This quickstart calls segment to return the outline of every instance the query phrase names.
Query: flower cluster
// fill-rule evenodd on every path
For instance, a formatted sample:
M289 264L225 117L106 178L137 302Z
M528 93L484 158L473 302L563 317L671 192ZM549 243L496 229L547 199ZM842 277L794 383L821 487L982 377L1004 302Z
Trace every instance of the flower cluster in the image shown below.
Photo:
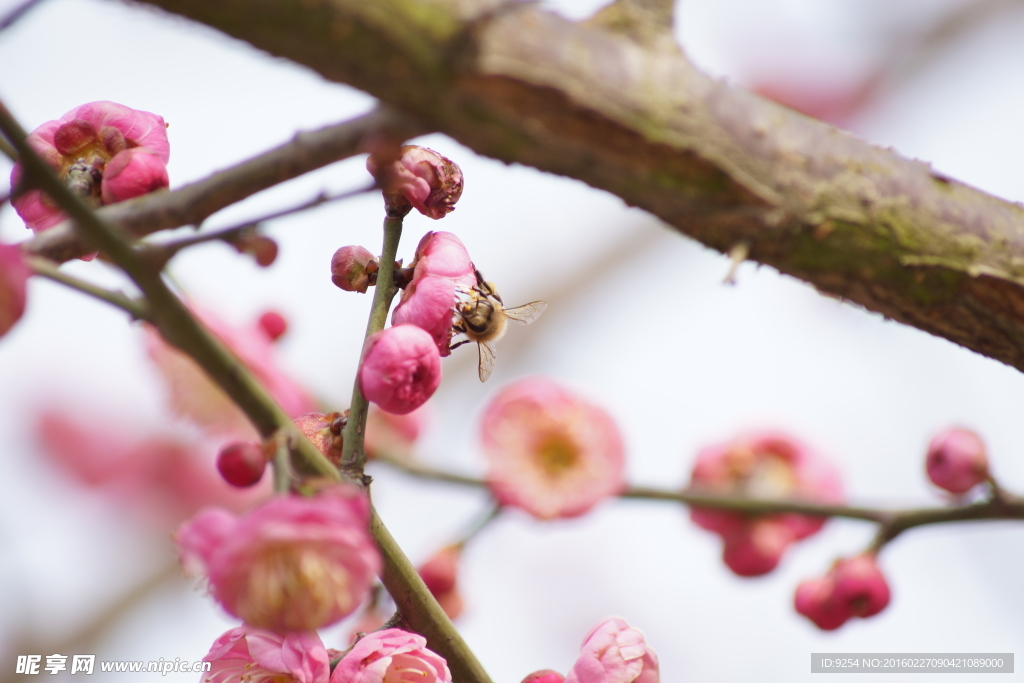
M838 628L852 617L869 617L878 613L888 605L890 598L889 587L872 554L863 554L852 558L838 560L824 577L801 582L797 588L794 600L796 611L805 616L823 630L833 630Z
M643 633L619 617L610 617L599 622L585 637L577 660L566 677L552 670L537 671L527 676L522 683L595 683L659 683L660 677L658 659L655 652L647 645Z

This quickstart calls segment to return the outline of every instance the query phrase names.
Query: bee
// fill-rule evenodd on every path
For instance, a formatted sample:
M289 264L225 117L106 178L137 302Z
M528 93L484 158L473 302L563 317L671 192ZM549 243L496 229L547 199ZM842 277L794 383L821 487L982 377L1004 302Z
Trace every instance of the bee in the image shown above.
M481 382L486 382L493 370L496 360L496 354L493 346L505 333L507 319L522 324L528 324L540 317L547 307L547 302L537 301L513 308L505 308L502 300L493 284L485 281L479 270L475 270L477 285L464 293L464 298L455 305L456 321L452 328L457 332L463 334L468 338L450 346L450 350L469 342L476 342L478 346L478 374Z

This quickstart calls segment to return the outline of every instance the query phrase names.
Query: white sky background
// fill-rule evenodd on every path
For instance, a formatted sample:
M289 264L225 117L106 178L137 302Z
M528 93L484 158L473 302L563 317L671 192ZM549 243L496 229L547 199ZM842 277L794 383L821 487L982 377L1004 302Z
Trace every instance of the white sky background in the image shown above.
M977 429L989 444L994 471L1012 490L1024 491L1021 417L1024 381L1017 371L915 330L820 296L803 283L746 263L735 288L720 285L728 262L612 196L572 181L481 158L441 135L421 140L461 164L467 178L464 199L442 223L411 214L400 254L408 259L418 238L430 228L455 232L511 305L544 298L553 305L535 326L510 331L489 384L475 379L475 350L464 349L445 361L435 423L421 446L424 460L477 473L476 426L481 406L502 384L529 373L550 373L613 410L626 437L631 481L673 487L683 484L698 448L752 427L781 427L808 440L840 463L853 502L939 504L923 475L923 452L931 433L954 422ZM461 576L468 608L458 624L497 683L515 683L535 669L569 670L588 627L605 615L619 614L644 631L661 658L664 681L807 681L810 652L1013 652L1024 656L1024 528L999 522L912 530L885 550L880 560L894 594L884 613L825 635L792 611L792 591L799 580L824 573L833 558L862 550L874 529L858 522L831 522L821 534L792 548L776 571L762 579L739 580L721 564L719 539L690 525L685 510L659 503L609 502L581 520L542 524L510 512L469 547ZM32 281L28 313L0 347L0 634L3 643L31 628L57 643L104 604L172 556L166 529L155 530L75 485L40 457L31 431L40 406L59 406L86 416L117 415L132 434L167 426L162 391L126 316L47 282ZM0 98L29 129L86 102L107 99L160 114L171 124L171 183L180 186L278 144L297 131L338 121L369 109L372 99L193 24L111 2L49 0L0 37ZM265 271L220 244L190 251L173 262L171 271L193 297L235 322L246 322L270 306L285 312L292 329L280 345L284 364L330 405L347 406L370 298L336 290L327 276L331 253L347 243L379 250L382 204L371 195L272 224L282 256ZM934 163L937 170L1010 200L1024 200L1022 104L1024 11L1015 11L972 31L862 112L852 125L863 138ZM679 35L690 56L707 71L740 84L768 76L825 83L869 65L887 35L920 29L954 1L694 0L680 6ZM200 659L215 637L235 623L184 580L153 593L102 639L97 659ZM420 561L464 527L486 504L481 493L414 481L379 470L373 490L383 517L415 562ZM331 190L357 187L369 179L356 158L263 193L209 220L223 226ZM28 234L9 207L0 212L0 240L19 241ZM75 263L69 271L115 286L120 280L101 264ZM600 3L561 1L547 4L577 18ZM0 649L0 679L12 676L16 652ZM589 264L616 251L622 257L595 273ZM341 647L344 627L324 632L327 646ZM170 674L166 680L195 680L197 674ZM0 0L0 14L16 3Z

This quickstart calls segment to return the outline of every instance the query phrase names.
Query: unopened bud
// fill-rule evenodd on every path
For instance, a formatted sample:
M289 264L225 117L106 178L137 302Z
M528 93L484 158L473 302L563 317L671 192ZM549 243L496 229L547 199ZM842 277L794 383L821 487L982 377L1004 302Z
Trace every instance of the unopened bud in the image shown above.
M342 431L345 425L346 414L338 413L307 413L294 419L293 422L314 445L336 466L340 464L342 455L343 443Z
M258 321L258 325L266 334L269 339L276 341L280 338L287 332L288 326L287 322L281 314L275 311L268 311L261 315Z
M408 213L410 204L421 213L435 220L442 218L453 210L455 204L461 196L464 184L463 175L459 166L447 158L430 149L414 145L406 145L401 148L401 155L398 160L390 163L382 163L380 156L371 155L367 161L367 169L377 180L383 191L389 214L403 216Z
M243 488L253 486L260 481L266 468L267 458L261 445L250 442L232 442L223 447L218 454L217 463L218 470L224 479L233 486Z
M528 675L528 676L523 679L522 683L562 683L564 680L564 676L559 673L552 670L541 670Z
M0 337L6 334L24 313L26 302L26 282L31 272L25 262L20 248L13 245L0 244Z
M461 550L458 545L450 545L440 550L423 564L419 567L418 572L429 590L450 619L455 619L463 612L464 604L462 598L457 588L458 566Z
M988 478L989 474L985 445L977 434L966 429L950 428L936 435L929 444L926 460L926 470L929 478L935 485L955 494L962 494Z
M371 283L371 275L377 272L379 265L375 256L368 250L360 246L345 246L337 250L332 257L331 264L331 277L334 284L343 290L365 293Z
M404 324L391 327L373 335L366 341L363 358L356 378L365 397L376 404L384 411L397 414L406 414L421 406L433 395L441 381L441 366L439 353L431 335L415 325Z

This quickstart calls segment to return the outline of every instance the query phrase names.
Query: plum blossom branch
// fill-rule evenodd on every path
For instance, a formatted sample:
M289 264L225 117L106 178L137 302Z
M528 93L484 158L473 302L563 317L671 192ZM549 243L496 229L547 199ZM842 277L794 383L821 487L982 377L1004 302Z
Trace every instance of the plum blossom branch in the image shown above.
M416 121L382 106L365 115L317 130L297 133L291 141L203 179L172 191L155 193L103 208L97 212L107 223L117 225L128 235L137 238L165 229L200 224L212 214L253 194L311 171L360 153L368 140L377 135L403 139L431 132ZM73 221L67 221L36 236L26 244L27 251L59 262L75 258L90 251L76 231Z
M134 299L119 291L113 291L103 288L60 271L56 263L40 257L29 257L26 261L36 274L120 308L128 313L136 320L144 320L152 322L146 302Z
M992 497L980 502L949 507L890 509L818 504L792 500L774 500L686 491L675 491L630 485L618 497L626 499L658 500L681 503L693 507L711 508L757 515L784 513L795 513L820 517L838 517L861 520L880 524L879 535L874 544L879 547L909 528L940 523L989 520L1024 520L1024 498L994 487ZM373 459L415 477L481 488L487 488L487 482L481 479L457 474L379 452Z

